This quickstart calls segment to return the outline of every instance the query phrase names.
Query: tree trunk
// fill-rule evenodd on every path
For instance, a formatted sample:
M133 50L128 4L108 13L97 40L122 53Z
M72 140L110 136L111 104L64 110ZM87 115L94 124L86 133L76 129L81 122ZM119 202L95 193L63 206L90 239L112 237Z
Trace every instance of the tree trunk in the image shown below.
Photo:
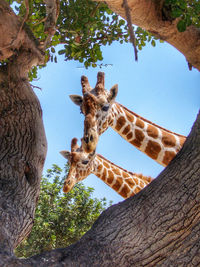
M124 266L122 267L142 266L200 266L200 154L200 113L193 128L182 149L172 161L156 179L137 195L107 209L99 218L95 223L90 231L83 236L80 241L69 247L64 249L59 249L44 253L25 260L14 260L9 262L7 266L11 267L18 266L44 266L95 267L100 266L107 267Z
M37 98L28 82L24 68L29 57L24 51L20 56L7 66L2 66L0 69L0 134L0 215L0 266L4 266L3 263L6 258L13 255L13 250L27 235L31 230L34 220L34 214L37 200L39 195L42 170L46 154L46 140L43 127L41 107Z
M0 0L0 61L9 58L9 62L0 64L0 163L0 266L5 266L7 259L13 256L13 250L29 233L33 225L35 209L40 189L40 183L46 152L47 145L42 120L42 112L39 102L28 81L28 73L32 66L39 64L44 61L44 53L39 49L39 44L28 29L14 13L7 3L2 0Z
M186 31L182 32L179 32L176 27L178 20L171 20L171 18L167 18L164 11L163 6L164 0L127 0L130 8L132 23L148 31L158 38L167 42L173 46L183 54L186 58L189 64L196 68L200 71L200 29L196 28L193 26L187 27ZM119 15L126 19L125 11L123 7L123 0L106 0L106 2L111 9ZM97 0L100 1L105 1L103 0Z

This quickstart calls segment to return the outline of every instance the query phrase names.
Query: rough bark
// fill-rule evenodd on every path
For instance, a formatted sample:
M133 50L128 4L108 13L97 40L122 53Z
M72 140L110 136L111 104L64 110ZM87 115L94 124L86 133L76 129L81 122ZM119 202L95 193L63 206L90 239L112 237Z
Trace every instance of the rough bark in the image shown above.
M9 63L0 65L0 164L0 266L5 266L7 259L13 256L13 249L27 236L31 229L34 221L34 214L37 200L39 195L42 170L46 154L46 141L42 119L42 112L39 102L28 81L28 72L32 66L41 63L44 57L44 53L40 50L39 45L27 28L22 24L6 3L0 0L0 31L1 35L0 42L0 58L1 60L9 57Z
M41 108L37 98L28 82L27 78L21 75L22 73L21 65L16 60L6 67L0 68L0 133L0 255L12 255L14 249L24 238L30 231L32 227L34 219L34 215L37 199L39 195L41 175L46 153L46 140L43 127ZM24 53L21 57L27 62Z
M182 149L178 154L159 176L143 190L135 196L109 208L103 213L95 223L90 231L78 242L65 249L59 249L41 254L25 260L11 260L6 266L12 267L17 266L55 266L84 267L109 266L116 267L121 266L125 267L134 266L198 266L200 263L200 238L199 234L200 230L200 113L196 122Z
M196 28L193 26L188 27L185 32L179 32L176 26L178 21L176 20L167 19L164 15L163 5L164 1L162 0L128 0L128 4L130 8L132 23L146 30L147 30L160 39L166 41L177 49L185 56L187 61L194 67L200 71L200 29ZM112 10L121 16L126 19L125 11L123 7L123 0L106 0L106 2L110 8ZM104 0L97 0L102 1Z

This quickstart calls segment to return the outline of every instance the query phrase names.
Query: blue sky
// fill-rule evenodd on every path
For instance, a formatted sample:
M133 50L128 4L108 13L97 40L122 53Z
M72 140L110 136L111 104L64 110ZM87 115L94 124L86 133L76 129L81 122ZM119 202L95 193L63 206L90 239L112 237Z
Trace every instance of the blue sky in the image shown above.
M141 116L167 129L184 135L188 135L194 122L200 107L200 76L197 70L189 71L186 60L183 55L170 45L157 43L155 48L149 45L139 52L139 61L135 63L132 45L130 44L121 45L116 42L111 45L103 48L104 64L112 64L112 66L101 68L94 68L84 69L80 63L75 61L71 61L65 62L61 56L57 64L51 63L39 72L39 80L31 83L42 88L42 91L34 89L40 101L43 111L43 118L48 144L48 152L44 169L50 168L54 163L63 168L66 161L60 154L59 151L64 150L70 150L70 144L73 137L81 138L83 135L83 124L84 118L78 107L73 104L68 96L70 94L81 94L81 88L80 81L81 75L86 75L89 79L91 86L95 87L97 71L105 71L105 88L110 89L116 82L119 87L116 101L120 103ZM97 149L97 153L99 153L116 164L130 171L150 176L156 177L164 168L146 156L124 140L114 131L110 127L100 138ZM94 197L102 198L105 197L115 203L124 200L118 194L103 183L100 179L93 175L84 180L84 185L95 188Z

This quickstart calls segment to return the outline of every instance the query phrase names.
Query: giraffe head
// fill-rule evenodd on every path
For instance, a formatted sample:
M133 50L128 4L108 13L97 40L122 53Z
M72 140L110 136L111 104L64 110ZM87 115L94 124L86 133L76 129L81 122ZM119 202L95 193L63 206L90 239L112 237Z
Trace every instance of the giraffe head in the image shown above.
M88 81L87 77L83 76L82 75L81 80L82 90L83 96L75 95L70 95L71 100L77 105L79 105L82 113L85 115L84 128L84 134L82 142L83 149L88 153L89 153L95 150L97 145L99 136L108 128L111 120L112 115L111 112L111 108L114 102L118 92L118 86L114 85L108 92L105 88L105 76L103 72L98 72L97 77L97 82L95 88L92 89Z
M77 143L77 138L73 138L71 142L71 152L69 151L61 151L62 156L66 158L68 161L70 166L68 174L64 183L63 190L66 194L67 193L75 186L75 184L84 179L92 172L93 166L93 160L95 156L95 150L91 153L87 153L82 149L82 145L80 148Z

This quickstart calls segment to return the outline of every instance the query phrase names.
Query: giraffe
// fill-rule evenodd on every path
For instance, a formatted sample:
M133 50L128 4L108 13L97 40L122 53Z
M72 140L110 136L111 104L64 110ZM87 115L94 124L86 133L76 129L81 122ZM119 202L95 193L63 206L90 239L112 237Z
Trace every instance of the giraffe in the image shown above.
M61 154L68 160L70 167L68 174L64 183L63 192L67 193L73 188L75 184L84 179L90 174L92 173L113 189L124 198L130 197L136 194L144 188L148 184L153 180L153 178L130 172L116 165L105 158L102 155L98 154L94 151L90 153L86 153L83 148L78 146L77 142L78 140L77 138L73 138L71 142L71 152L67 151L60 151Z
M84 76L81 77L81 81L83 97L78 95L70 95L71 100L81 108L81 112L85 115L83 145L84 149L89 153L95 149L100 135L110 126L124 139L158 163L166 167L175 156L184 144L186 137L182 135L172 132L164 128L159 126L131 111L119 103L115 102L118 90L118 86L114 85L109 91L105 90L104 81L104 72L98 72L96 85L93 90L89 84L88 78Z

